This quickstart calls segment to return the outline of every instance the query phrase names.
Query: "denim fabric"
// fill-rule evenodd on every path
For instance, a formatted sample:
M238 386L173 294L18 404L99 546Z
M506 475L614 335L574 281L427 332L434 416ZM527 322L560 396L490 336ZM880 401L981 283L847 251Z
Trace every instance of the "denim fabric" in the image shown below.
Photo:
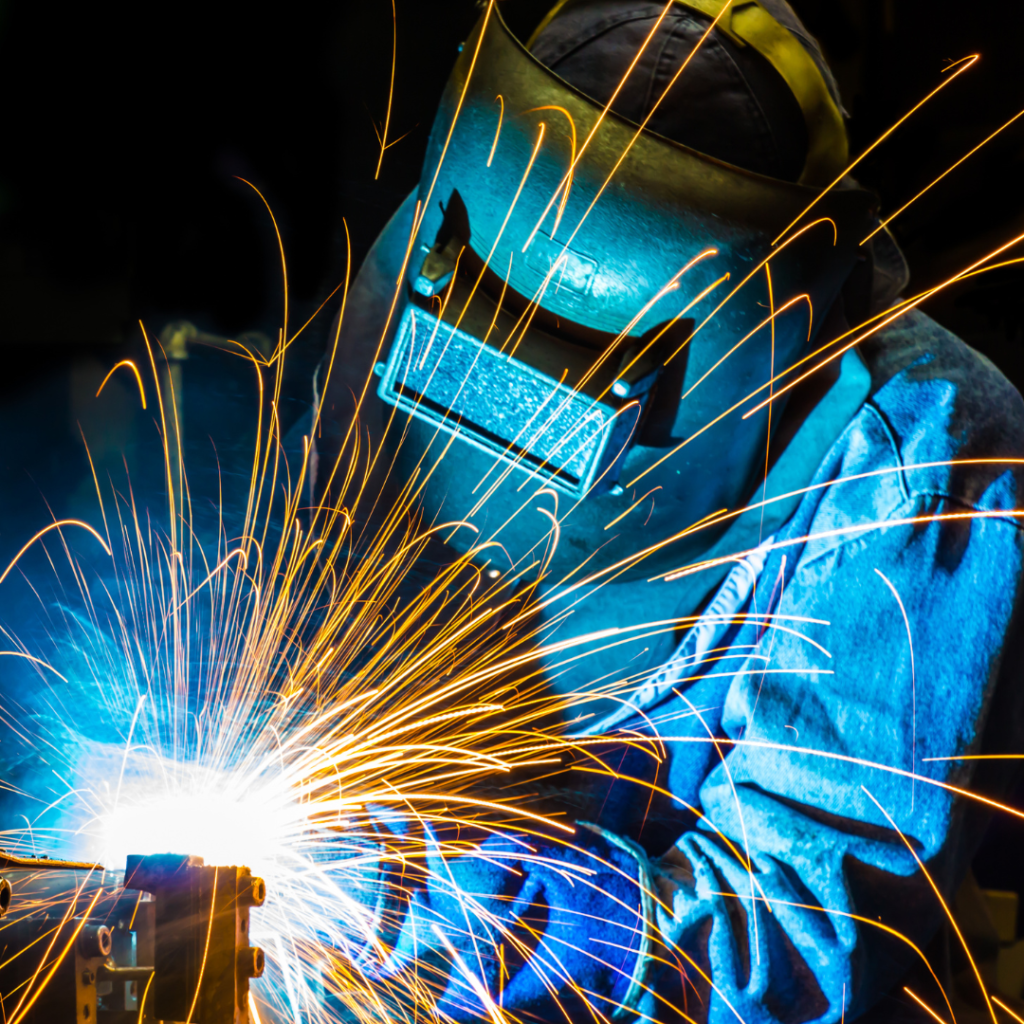
M1024 456L1024 403L993 366L919 312L909 312L862 350L873 379L872 393L821 462L808 494L773 540L734 571L706 615L700 653L695 626L674 657L677 685L647 687L641 715L609 725L608 739L657 732L665 746L670 792L692 806L691 822L675 844L693 872L655 915L663 948L645 970L628 1009L651 1019L743 1020L750 1024L851 1019L869 1009L913 964L944 916L919 861L947 898L960 882L983 831L985 810L956 788L1004 796L1008 783L1005 762L940 760L970 754L1022 751L1019 628L1022 533L1017 515L1021 467L989 462L949 466L951 460L992 460ZM635 949L620 937L637 933L643 872L671 869L634 850L629 857L592 832L579 830L575 848L605 864L618 857L611 896L598 907L543 857L560 857L558 843L530 840L535 856L519 861L518 893L548 891L575 920L569 933L559 913L537 929L536 956L522 958L500 995L505 1010L533 1020L564 1020L552 993L570 991L570 976L602 1012L622 1015L627 972L638 979L634 961L593 969L608 947ZM460 885L481 899L496 892L490 839L460 863ZM444 1007L456 1019L479 1019L487 1007L477 999ZM542 950L558 948L559 969L545 965ZM598 824L615 829L615 802ZM718 615L710 647L707 616ZM619 891L628 876L635 891Z
M1004 464L949 467L946 460L1022 455L1021 401L992 366L919 313L911 313L865 353L880 385L820 465L811 491L773 544L747 608L774 616L782 631L752 621L735 629L728 645L743 656L733 676L719 681L717 700L703 679L648 713L654 721L683 702L718 706L687 729L660 730L677 758L693 763L690 739L706 745L704 729L730 741L699 786L700 823L677 843L694 868L695 890L681 896L663 926L681 944L704 943L717 991L710 994L709 1020L731 1018L734 1009L747 1021L837 1019L864 1011L906 971L911 953L855 914L890 926L923 946L943 915L917 864L920 857L947 896L957 886L980 835L967 802L936 782L970 788L980 782L970 763L931 759L1020 748L1019 662L1004 652L1019 601L1022 540L1016 509L1020 471ZM756 882L722 846L721 834L750 852ZM722 890L739 895L745 918L739 925L717 895ZM981 791L999 783L988 777Z

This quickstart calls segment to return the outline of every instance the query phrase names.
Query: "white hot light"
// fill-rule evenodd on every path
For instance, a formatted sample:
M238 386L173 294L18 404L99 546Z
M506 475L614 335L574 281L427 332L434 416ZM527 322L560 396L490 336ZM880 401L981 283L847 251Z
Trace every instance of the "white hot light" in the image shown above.
M87 830L91 857L113 870L123 869L128 854L177 853L203 857L207 864L248 866L257 874L273 874L283 859L292 859L295 838L304 828L303 814L289 793L273 790L241 790L229 776L202 770L191 773L176 765L173 777L158 772L147 779L136 776L125 780L111 805L100 813Z

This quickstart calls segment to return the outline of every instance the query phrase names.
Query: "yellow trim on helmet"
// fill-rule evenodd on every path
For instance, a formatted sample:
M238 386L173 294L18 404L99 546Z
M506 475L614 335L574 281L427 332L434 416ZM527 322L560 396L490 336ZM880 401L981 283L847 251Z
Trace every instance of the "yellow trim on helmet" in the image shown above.
M532 49L533 45L539 36L547 27L569 0L559 0L548 12L526 42L527 49Z
M811 185L828 185L842 172L848 161L848 144L842 116L830 93L822 73L808 51L794 34L779 22L756 0L739 0L728 9L716 26L740 45L750 45L772 65L789 87L803 114L808 136L808 153L799 183ZM714 18L724 9L730 0L675 0L679 4Z

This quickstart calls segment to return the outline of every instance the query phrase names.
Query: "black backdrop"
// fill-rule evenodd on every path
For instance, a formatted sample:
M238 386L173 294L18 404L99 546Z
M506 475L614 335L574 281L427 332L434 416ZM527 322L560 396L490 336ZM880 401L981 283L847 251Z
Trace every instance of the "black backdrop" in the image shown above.
M392 11L390 0L342 0L257 6L214 0L168 4L84 3L0 0L0 555L20 544L26 527L83 467L76 424L92 415L87 408L98 374L138 339L137 319L156 329L180 316L221 334L273 329L280 315L281 291L273 233L259 199L234 176L246 177L263 191L279 219L287 250L295 315L304 318L339 280L344 270L344 216L357 263L390 213L416 182L435 103L457 51L476 15L474 0L397 0L397 71L390 137L406 136L387 151L378 182L376 130L385 116L391 67ZM893 209L1024 105L1019 56L1024 30L1024 6L1005 0L975 5L919 0L792 0L831 57L844 93L856 153L938 82L944 66L974 51L984 58L865 162L858 174ZM900 218L895 227L919 286L933 282L1024 227L1024 118ZM1022 271L1012 268L961 287L928 308L931 313L993 359L1019 387L1024 385L1024 315L1021 302ZM1012 870L1024 833L1008 824L978 864L983 883L1017 886ZM289 384L298 400L308 393L308 372L325 343L327 320L298 346ZM501 0L509 22L524 29L539 18L548 0Z
M244 176L263 189L283 227L297 311L309 309L338 279L345 263L341 217L347 218L357 261L398 201L415 183L435 103L460 43L476 17L475 0L396 0L398 56L391 138L406 135L385 156L379 182L373 180L378 155L374 126L385 118L391 62L392 12L390 0L339 0L257 8L216 0L168 5L39 3L34 0L0 0L0 348L9 367L67 347L115 345L128 339L139 316L154 324L181 314L227 334L272 325L280 313L280 289L271 231L256 196L233 177ZM981 52L984 59L867 160L859 174L892 209L1024 104L1018 71L1024 9L1006 0L978 7L911 0L793 0L800 14L823 41L841 80L856 152L938 82L943 66L969 53ZM919 283L930 282L1024 223L1024 118L935 189L895 225ZM1016 382L1024 380L1021 341L1024 325L1016 295L1020 273L1011 271L964 288L933 306L934 314L992 356ZM508 20L527 26L541 15L548 0L501 0Z

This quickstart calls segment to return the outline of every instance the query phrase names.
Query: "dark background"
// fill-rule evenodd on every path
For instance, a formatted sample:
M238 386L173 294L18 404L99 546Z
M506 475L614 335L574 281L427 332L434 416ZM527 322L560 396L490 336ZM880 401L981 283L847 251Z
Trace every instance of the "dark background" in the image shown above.
M218 0L168 5L38 3L33 0L0 0L0 93L4 98L0 152L0 337L6 373L87 351L105 353L130 340L141 317L152 330L180 315L223 334L272 329L280 317L281 291L272 228L257 196L232 176L246 177L264 192L280 222L287 250L293 308L298 316L312 310L344 273L344 216L357 263L388 215L416 181L437 97L476 12L474 0L396 0L398 56L391 138L406 137L389 149L375 183L378 149L374 127L385 119L391 62L392 10L389 0L347 0L279 5L263 11ZM1019 69L1024 8L1004 0L980 8L915 0L795 0L795 7L825 46L842 84L854 153L860 150L937 83L948 62L978 51L984 58L865 162L859 174L891 210L1024 105ZM1024 224L1024 119L944 181L894 225L920 286L936 280ZM1012 379L1023 383L1022 316L1015 294L1019 271L981 279L932 307L934 315L992 357ZM528 28L550 0L501 0L507 18ZM326 323L309 344L323 344Z
M293 323L304 320L345 274L345 217L356 265L391 212L416 182L436 100L476 12L473 0L397 0L397 69L390 138L405 137L386 152L378 181L376 129L386 114L391 66L392 10L389 0L342 0L263 7L209 0L201 4L80 4L0 0L0 521L0 555L20 546L30 526L45 522L47 497L58 512L85 501L87 468L77 431L81 422L100 461L119 458L125 430L137 418L135 397L120 377L98 403L93 396L104 371L138 343L140 318L155 332L177 317L219 334L277 330L283 292L273 231L259 197L234 177L246 177L263 191L278 218L288 255ZM861 150L939 81L944 66L975 51L984 58L872 155L857 172L892 210L1024 105L1020 68L1024 6L1004 0L976 6L919 0L794 0L794 5L829 53L844 92L853 152ZM937 187L894 225L909 258L915 290L940 279L1024 228L1024 118ZM1024 315L1020 298L1023 271L1014 267L958 287L927 310L995 361L1019 387L1024 385ZM1024 831L1006 823L978 865L984 884L1017 887L1012 869L1024 844ZM288 381L297 410L308 393L309 374L324 346L330 317L322 317L297 344ZM526 32L549 0L501 0L508 20ZM210 358L185 373L238 373ZM185 417L194 435L201 420L230 410L198 409ZM244 406L240 377L230 415Z

